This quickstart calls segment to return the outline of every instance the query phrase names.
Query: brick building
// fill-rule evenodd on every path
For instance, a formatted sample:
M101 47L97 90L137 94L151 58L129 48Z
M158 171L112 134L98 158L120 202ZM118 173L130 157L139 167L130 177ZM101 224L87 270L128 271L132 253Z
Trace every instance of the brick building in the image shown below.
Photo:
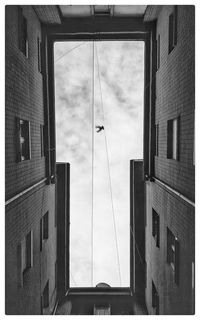
M79 40L95 40L104 39L124 39L145 41L144 152L143 164L134 162L135 179L139 179L141 198L136 208L136 202L132 203L136 216L131 221L132 232L143 226L142 235L138 232L136 239L141 247L144 270L142 275L135 241L130 252L131 258L135 254L130 277L130 288L121 291L108 288L103 290L123 295L123 313L127 307L133 314L134 295L145 296L148 314L194 314L194 203L195 199L194 114L194 6L132 6L133 12L129 9L114 10L116 6L101 6L109 8L93 8L85 17L81 10L75 12L67 6L6 6L6 84L5 134L6 152L5 158L6 192L6 269L6 314L53 314L57 301L64 298L69 286L69 164L58 164L56 173L55 144L55 117L54 94L53 41L72 39ZM84 290L74 293L72 289L71 294L73 302L88 293ZM137 274L144 283L143 293L136 280ZM96 292L95 303L100 292L98 288L90 292ZM133 185L137 187L137 181L130 180ZM141 204L145 196L145 207ZM68 15L68 9L73 11ZM131 242L134 237L130 234Z
M152 62L152 70L150 82L152 87L152 96L149 117L149 129L145 133L149 138L147 149L147 156L144 160L146 183L146 264L147 268L146 283L146 303L149 314L194 314L194 308L194 214L195 186L194 131L195 95L194 86L195 82L194 69L194 29L195 25L194 6L148 6L144 18L145 22L155 22L155 29L153 39L154 60Z
M32 6L6 6L6 80L5 141L6 145L5 166L6 184L5 188L6 196L6 263L5 267L6 273L6 314L47 314L52 313L56 299L56 262L57 258L56 249L55 200L55 186L51 162L50 149L49 120L45 98L45 67L41 65L41 43L42 39L41 22Z

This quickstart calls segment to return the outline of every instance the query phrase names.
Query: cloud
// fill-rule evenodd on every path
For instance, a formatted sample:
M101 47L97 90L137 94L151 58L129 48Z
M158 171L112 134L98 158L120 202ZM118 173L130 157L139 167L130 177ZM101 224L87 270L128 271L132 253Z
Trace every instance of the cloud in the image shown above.
M143 42L123 41L109 41L96 43L99 60L104 113L102 109L100 87L98 75L97 60L95 55L95 124L104 124L105 132L95 133L94 168L94 272L95 284L104 281L113 286L119 286L119 277L111 198L112 193L118 239L121 272L123 286L129 285L129 170L130 159L142 158L143 121L144 47ZM56 154L58 162L69 162L71 166L71 196L70 269L78 286L91 286L91 216L92 208L91 204L92 180L92 129L91 125L92 113L92 43L90 42L78 47L66 55L55 64L56 112L56 141L57 149ZM75 42L65 42L55 44L55 61L78 44ZM108 166L110 169L111 183L110 187ZM108 149L108 159L106 151L106 141Z

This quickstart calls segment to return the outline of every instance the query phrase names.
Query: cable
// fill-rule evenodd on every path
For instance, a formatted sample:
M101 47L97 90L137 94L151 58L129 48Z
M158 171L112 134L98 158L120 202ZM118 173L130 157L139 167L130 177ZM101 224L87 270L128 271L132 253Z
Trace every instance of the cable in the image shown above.
M69 53L76 49L77 48L86 44L87 43L89 42L85 42L83 43L82 43L74 47L67 51L57 59L55 60L55 64L57 62Z
M110 193L111 197L112 209L113 222L115 235L116 251L117 255L118 269L119 274L120 286L122 285L121 276L120 262L119 255L118 241L117 238L116 221L114 207L112 189L111 177L110 170L110 165L108 151L108 143L106 133L106 127L104 127L105 144L106 148L107 160L109 177ZM97 60L98 74L100 90L101 99L101 103L103 115L103 123L105 123L105 119L103 103L103 98L101 84L100 69L99 64L98 53L96 43L95 45Z
M136 239L135 234L134 234L131 226L130 224L130 228L133 238L134 236L136 247L136 251L137 249L138 253L142 266L145 268L145 262L142 258L140 252Z
M77 286L77 284L72 274L72 273L70 269L70 273L73 283L74 281L75 286Z
M95 105L95 63L94 44L94 40L93 42L92 50L93 58L93 62L92 67L93 65L92 74L92 203L91 222L91 285L93 288L94 273L93 275L94 257L94 213L94 135L95 115L94 109Z

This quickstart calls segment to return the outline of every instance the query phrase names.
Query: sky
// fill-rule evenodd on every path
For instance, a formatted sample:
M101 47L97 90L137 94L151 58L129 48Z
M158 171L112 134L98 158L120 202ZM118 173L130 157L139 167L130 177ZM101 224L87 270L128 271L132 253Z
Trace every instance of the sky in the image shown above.
M144 65L144 43L139 41L95 41L93 61L93 42L57 42L54 47L55 75L56 129L56 162L69 162L71 178L70 185L70 287L96 286L99 282L105 282L114 287L123 286L129 286L130 278L130 253L129 238L130 234L129 223L130 218L129 195L129 168L131 159L143 159L143 109ZM94 134L93 217L93 263L91 262L92 198L92 133ZM94 103L95 125L103 125L106 129L98 133L92 126L92 98L94 92ZM91 279L91 271L93 267L93 283ZM93 84L93 62L94 64L94 87ZM114 221L116 226L116 238L115 236ZM119 255L119 264L118 262L117 247Z

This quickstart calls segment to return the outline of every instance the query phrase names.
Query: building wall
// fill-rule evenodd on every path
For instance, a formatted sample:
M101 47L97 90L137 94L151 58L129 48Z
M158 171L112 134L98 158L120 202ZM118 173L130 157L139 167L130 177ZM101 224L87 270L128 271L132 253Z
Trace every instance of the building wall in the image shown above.
M26 196L20 198L6 207L6 314L41 314L41 296L47 280L49 280L50 289L49 292L50 307L45 310L45 313L51 313L55 303L55 298L56 292L55 285L56 239L55 216L55 193L54 186L46 186L44 185ZM24 283L22 286L20 280L21 278L20 263L21 258L19 249L21 241L31 229L33 232L33 266L27 272L24 278ZM42 243L42 251L40 251L40 220L47 211L49 211L49 238Z
M6 104L5 115L5 137L6 149L5 164L6 182L5 186L6 194L6 198L8 199L22 190L45 177L45 158L41 156L40 131L40 125L44 125L43 90L43 82L42 75L38 69L38 57L37 38L41 38L41 27L40 22L31 6L22 6L24 15L27 19L28 25L28 58L19 50L18 27L18 6L6 6L6 26L5 45L6 77L5 85L6 93L5 100ZM21 119L30 121L31 133L31 159L20 162L16 162L16 117L20 117Z
M195 167L193 163L194 137L194 110L195 106L194 71L195 66L194 61L195 52L194 47L195 27L194 6L177 6L177 44L172 51L168 55L168 33L169 15L173 10L173 6L163 6L157 20L157 36L160 34L160 67L156 74L156 98L155 123L159 125L159 155L155 157L155 176L177 190L194 202L195 174ZM167 120L175 118L180 115L180 160L167 159Z
M28 27L28 58L21 52L18 46L18 6L6 6L6 74L5 139L6 146L5 165L5 176L6 186L5 190L7 203L5 212L6 236L6 314L41 314L41 295L48 279L49 281L49 307L42 311L46 314L51 313L55 305L56 295L55 273L56 253L55 199L55 184L45 185L45 157L41 157L40 125L45 124L44 114L43 79L41 74L38 69L38 57L37 38L41 38L41 25L32 6L21 6L24 15L27 19ZM31 159L20 162L16 162L16 117L30 121L31 133ZM20 265L21 257L20 248L21 240L32 230L33 234L33 266L29 268L24 276L24 283L21 282L22 275ZM42 217L48 210L49 214L49 235L48 239L42 241L42 252L40 249L40 221ZM44 181L26 193L27 188L42 180ZM22 191L26 192L22 195L18 195ZM12 196L19 196L14 200Z
M156 39L160 34L160 67L156 73L155 124L159 124L159 131L158 156L155 156L155 176L156 178L154 182L146 181L146 256L147 272L146 295L146 302L149 314L153 314L155 311L152 307L152 281L154 282L159 298L159 314L194 314L194 290L192 286L193 277L192 272L192 265L194 262L194 236L195 230L194 226L195 214L194 206L192 202L195 198L195 170L193 154L194 148L194 56L195 52L194 47L194 6L177 6L177 43L172 51L168 54L168 42L169 16L172 12L175 6L161 6L158 14L156 32ZM167 121L177 117L180 116L180 160L167 159ZM167 262L167 226L178 240L179 244L179 284L174 283L174 275L171 267ZM152 235L152 208L156 211L159 216L160 222L160 248L156 247L155 239ZM166 186L169 186L187 198L188 200L169 190ZM164 185L160 184L158 180L163 181Z
M87 293L86 294L82 293L73 295L74 294L69 293L67 297L62 301L58 307L56 315L66 315L70 307L70 315L94 315L94 306L99 307L106 307L104 308L110 307L111 315L131 315L135 314L134 312L135 302L133 298L130 294L124 294L122 288L121 292L115 293L101 293L97 294Z
M159 294L159 304L160 314L190 314L194 313L193 306L192 277L192 262L194 262L194 234L195 230L194 225L194 208L179 198L171 194L158 185L157 184L148 182L146 185L147 220L146 237L146 253L147 273L146 302L149 314L153 314L152 303L152 279ZM174 235L178 238L180 250L179 253L179 284L177 285L174 281L173 271L167 261L167 227L171 230ZM160 220L160 248L156 247L155 241L152 235L152 208L159 214Z
M144 175L143 160L131 160L130 164L131 166L131 201L131 214L133 218L133 233L131 232L131 239L132 243L131 246L132 250L131 255L131 260L133 260L133 263L131 271L131 287L136 295L143 301L144 296L145 264L145 223L144 219L145 207L144 181L143 179Z

